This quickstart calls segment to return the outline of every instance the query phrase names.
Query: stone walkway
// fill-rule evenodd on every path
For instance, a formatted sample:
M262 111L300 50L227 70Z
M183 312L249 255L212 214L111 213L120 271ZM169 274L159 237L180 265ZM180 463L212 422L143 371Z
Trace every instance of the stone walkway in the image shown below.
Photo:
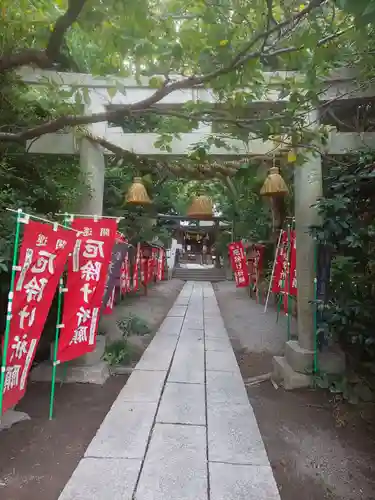
M250 405L237 363L210 283L187 282L168 315L119 395L68 483L60 496L60 500L281 500L253 411Z

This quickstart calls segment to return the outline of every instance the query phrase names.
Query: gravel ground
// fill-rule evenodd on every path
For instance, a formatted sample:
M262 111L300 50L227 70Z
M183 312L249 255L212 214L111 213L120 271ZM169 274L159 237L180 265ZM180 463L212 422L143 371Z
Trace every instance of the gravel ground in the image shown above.
M332 395L321 391L302 391L288 392L280 388L276 389L267 381L248 388L248 392L277 482L282 500L373 500L375 496L375 423L373 407L369 408L371 417L368 421L362 419L357 408L334 404ZM262 305L258 305L247 296L246 291L236 288L232 282L225 282L214 285L221 312L232 341L241 370L244 379L270 372L272 368L272 354L281 354L286 337L286 328L282 318L276 325L276 314L271 309L265 316Z

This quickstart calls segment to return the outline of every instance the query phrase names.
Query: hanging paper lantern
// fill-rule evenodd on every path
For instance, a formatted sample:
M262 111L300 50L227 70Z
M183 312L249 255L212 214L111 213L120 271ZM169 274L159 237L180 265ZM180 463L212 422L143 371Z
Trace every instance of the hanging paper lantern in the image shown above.
M152 203L151 199L150 199L146 189L140 177L135 177L133 183L130 187L127 193L126 198L126 203L136 205L148 205Z
M195 197L192 202L189 209L188 208L187 214L189 217L193 217L198 219L207 217L212 219L213 211L213 204L211 198L202 194L201 196Z
M271 167L269 171L268 175L259 193L263 196L273 197L286 196L289 192L288 188L284 180L280 174L278 167Z

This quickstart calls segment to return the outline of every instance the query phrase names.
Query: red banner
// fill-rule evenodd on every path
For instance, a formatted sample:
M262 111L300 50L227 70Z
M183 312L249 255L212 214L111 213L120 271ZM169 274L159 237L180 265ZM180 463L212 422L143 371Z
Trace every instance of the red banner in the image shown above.
M59 226L55 226L38 222L30 221L25 228L18 261L20 269L16 272L7 355L3 397L3 412L15 405L24 395L29 372L35 355L37 346L55 293L59 278L63 271L68 256L73 250L77 234L73 231L66 230Z
M235 275L236 287L245 287L249 286L250 281L246 261L246 259L242 242L235 242L228 245L230 258L233 271Z
M277 254L272 287L272 292L279 293L282 291L287 294L289 288L289 295L297 296L296 262L296 235L294 230L292 230L289 237L290 241L288 243L288 235L287 231L283 231L281 236L280 243ZM291 249L287 249L289 245Z
M103 311L102 312L103 315L108 315L112 314L114 306L116 288L114 287L112 291L108 301Z
M152 248L152 255L150 264L149 277L149 282L150 282L157 277L157 270L158 252L158 248Z
M160 281L164 280L165 264L165 252L164 248L160 248L157 262L157 279Z
M297 287L296 264L296 234L294 229L290 233L290 242L291 248L290 253L291 251L290 262L290 295L295 296L297 296Z
M139 288L139 277L138 275L140 262L141 256L140 243L138 243L137 246L136 256L135 261L133 273L133 291L137 291Z
M286 271L288 264L288 255L287 251L288 241L288 236L286 231L282 231L279 247L277 248L275 265L273 278L272 289L271 289L273 293L278 293L282 290L284 285L285 285Z
M140 270L141 282L144 286L145 285L148 283L148 271L149 273L148 259L141 257L140 264Z
M130 292L130 269L129 254L127 251L127 253L121 267L120 284L120 288L123 295Z
M249 270L250 280L251 284L257 285L261 276L263 268L263 262L264 252L265 246L261 244L252 244L251 251L249 259Z
M63 326L59 342L57 359L62 362L71 360L94 350L96 343L96 336L99 318L99 314L102 304L108 268L111 259L112 249L115 241L117 225L116 219L109 219L103 218L99 219L75 218L71 227L82 232L82 236L78 238L72 257L69 262L67 285L68 290L64 298L64 308L62 322Z

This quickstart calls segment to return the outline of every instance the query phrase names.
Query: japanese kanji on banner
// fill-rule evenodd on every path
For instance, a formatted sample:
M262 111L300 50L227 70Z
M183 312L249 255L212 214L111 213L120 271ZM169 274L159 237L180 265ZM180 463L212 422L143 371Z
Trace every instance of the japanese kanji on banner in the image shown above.
M157 279L160 281L164 280L165 264L165 250L164 248L160 248L157 262Z
M290 233L290 247L291 245L290 252L290 288L289 293L293 296L297 296L297 286L296 263L296 233L293 229Z
M114 245L112 251L111 259L108 270L104 294L103 299L103 306L106 306L108 302L112 296L112 293L116 286L120 281L121 269L122 264L128 251L128 244L124 242L117 240Z
M288 265L288 236L287 231L282 231L279 245L276 252L276 256L274 272L273 276L272 289L271 289L273 293L279 293L284 289L286 277L286 273Z
M127 252L125 256L125 258L121 266L120 283L120 288L121 292L123 295L130 292L130 267L129 256L129 252Z
M139 275L138 277L140 263L141 259L141 254L140 243L138 243L137 246L135 262L133 273L133 291L137 291L139 288Z
M296 237L295 230L291 230L288 237L288 232L283 230L280 240L280 244L277 251L274 273L272 287L272 292L277 293L284 292L285 294L289 294L293 296L297 296L296 262Z
M265 246L261 244L253 244L251 248L251 252L249 260L249 267L250 283L257 285L259 281L263 268L263 259Z
M228 245L230 258L232 267L235 277L236 287L245 287L249 286L249 275L246 260L244 249L242 242L235 242Z
M115 287L113 287L111 294L102 312L103 315L108 315L112 314L114 306L115 296Z
M145 285L148 283L149 271L148 259L147 259L142 256L141 255L140 264L140 270L141 284Z
M96 336L107 276L108 267L111 259L112 249L115 241L117 225L116 219L102 219L75 218L72 224L72 228L82 232L76 243L73 254L69 262L67 285L67 292L64 298L64 305L60 338L57 356L58 361L63 362L71 360L94 350L96 343Z
M157 268L158 252L158 248L154 247L152 249L152 253L150 265L149 274L149 282L150 282L157 277Z
M25 226L23 238L18 259L19 269L16 273L7 353L3 395L3 413L15 405L24 396L28 376L45 323L57 286L59 278L62 273L69 254L73 251L76 239L76 233L59 226L30 221Z

